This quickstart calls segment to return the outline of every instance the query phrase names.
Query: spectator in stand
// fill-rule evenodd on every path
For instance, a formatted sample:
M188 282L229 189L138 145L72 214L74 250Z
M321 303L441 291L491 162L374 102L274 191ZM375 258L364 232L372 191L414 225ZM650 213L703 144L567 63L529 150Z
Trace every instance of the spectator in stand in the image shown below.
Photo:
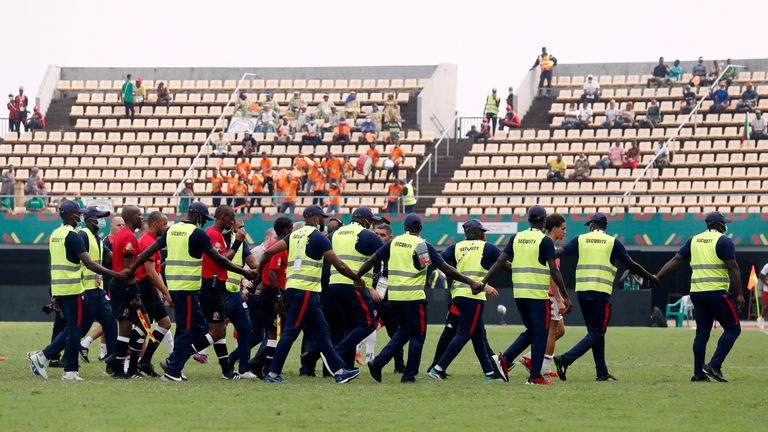
M596 163L596 167L604 170L605 169L609 168L613 165L610 158L607 154L606 156L602 156Z
M727 89L731 84L736 78L736 68L732 67L731 59L726 59L725 70L722 77L720 77L720 82L725 82ZM717 72L722 72L721 70Z
M241 157L239 162L236 165L236 169L237 173L240 177L247 178L250 176L251 167L250 163L246 157Z
M126 79L121 88L121 92L117 95L122 99L125 109L125 116L133 120L135 116L134 99L134 85L131 74L126 75Z
M315 113L316 118L323 120L328 119L331 114L332 110L330 109L335 108L334 103L329 101L329 97L328 93L323 95L323 100L317 105Z
M513 110L514 106L514 98L513 87L510 86L508 89L508 95L506 99L507 110Z
M264 195L264 190L265 178L261 170L255 170L251 176L249 181L251 188L250 196L251 194L250 206L254 208L254 204L260 208L262 208L262 198L260 197Z
M707 73L707 69L704 63L703 57L699 57L697 64L693 66L692 71L692 78L689 83L690 87L704 86L708 84Z
M376 139L376 125L373 121L370 115L361 123L360 130L361 134L359 140L360 144L366 143L369 144L375 143Z
M398 141L396 141L390 155L390 159L393 163L393 166L391 170L388 170L385 179L388 182L391 174L394 175L394 179L398 179L400 167L404 160L405 155Z
M616 105L616 101L612 98L609 102L608 107L606 107L605 112L606 119L601 125L601 127L606 128L610 130L614 127L619 114L619 111Z
M315 119L314 118L310 118L309 122L304 125L303 129L302 144L307 145L319 145L321 142L320 131Z
M33 110L33 115L28 121L26 127L27 130L41 130L46 128L45 118L40 111L40 108L36 105Z
M584 102L579 112L577 125L579 129L583 131L586 127L587 128L591 127L593 118L593 113L592 109L588 105L588 103Z
M571 102L569 105L569 109L566 111L565 116L561 124L561 127L568 129L576 127L578 124L579 115L580 111L579 111L575 102Z
M386 213L398 213L398 201L401 194L403 190L403 185L402 180L396 178L394 182L389 184L387 188L387 204Z
M340 159L336 157L329 151L325 154L325 159L321 162L321 166L326 174L328 184L335 183L340 183L342 175L342 163Z
M564 159L562 155L558 155L556 158L552 159L548 162L549 168L547 175L547 180L552 182L565 181L565 173L567 169L567 164Z
M672 67L670 67L667 73L667 76L664 80L664 84L670 87L670 88L680 81L682 77L683 71L680 65L680 60L676 59Z
M627 150L624 157L624 161L622 163L621 168L628 168L632 170L636 169L638 164L640 152L639 145L637 141L633 141L629 150Z
M233 208L237 212L243 213L247 211L247 206L248 186L245 178L239 175L237 184L235 185L234 202Z
M324 132L333 132L338 123L342 121L341 114L336 110L338 109L334 106L331 107L331 112L327 119L326 118L326 123L323 127Z
M287 116L282 118L282 122L278 122L277 133L275 137L275 143L283 143L290 144L293 140L293 129L289 121Z
M374 104L372 107L372 110L370 115L373 121L376 126L376 130L378 131L382 131L383 129L383 114L378 105Z
M665 146L663 141L658 141L658 147L655 153L656 158L654 164L658 171L658 175L660 176L663 174L663 170L671 165L669 157L669 149Z
M255 131L260 132L275 133L276 131L275 124L279 119L277 112L272 110L271 106L269 104L265 104L263 108L258 115L259 122L257 124Z
M631 127L635 125L635 120L634 103L635 102L631 101L626 102L624 110L620 111L618 116L615 122L616 127Z
M483 140L486 145L490 136L491 130L488 119L485 117L482 121L480 131L478 138L484 139Z
M274 102L272 93L267 93L265 96L265 102L262 104L265 106L269 106L271 110L272 111L276 113L279 111L279 105L275 100Z
M745 90L742 94L740 100L736 106L736 112L753 112L758 102L758 93L754 89L752 84L748 83Z
M520 128L521 124L520 120L517 114L513 109L512 105L508 103L505 117L500 126L500 130L503 130L504 127L507 127L509 129Z
M583 86L583 92L580 99L581 103L586 103L593 104L599 102L600 96L600 86L598 82L594 80L594 76L590 74L587 79Z
M480 134L475 125L471 125L470 129L465 135L468 139L471 145L477 143Z
M171 97L170 90L163 82L159 82L156 92L157 94L157 98L156 105L165 105L167 109L170 107L172 99Z
M658 126L661 122L661 112L660 108L656 99L652 99L648 108L645 116L637 122L641 125L653 129Z
M647 87L650 88L652 84L655 84L658 89L667 77L670 70L670 67L664 62L664 58L660 56L659 62L654 68L652 73L652 77L648 79L647 83Z
M334 130L333 141L335 143L339 143L350 144L351 130L346 120L341 120L336 126Z
M326 194L326 186L327 184L321 167L315 163L310 166L308 174L308 189L313 197L313 203L322 207L324 204L323 198Z
M691 112L696 104L696 94L694 93L689 85L685 85L683 91L681 107L681 114L687 114Z
M487 96L484 109L483 116L492 123L492 128L494 135L496 130L500 105L500 98L497 94L497 89L493 88L491 94Z
M224 177L221 174L220 169L218 166L215 170L211 170L211 174L209 178L210 179L212 196L212 203L214 208L218 207L221 203L221 198L223 190Z
M39 170L36 166L30 169L30 175L25 185L24 191L25 195L32 196L43 196L47 195L47 191L43 179L39 174Z
M236 187L239 181L239 177L235 170L230 170L229 175L225 178L227 185L227 189L226 193L227 197L226 202L227 205L232 206L235 193Z
M180 198L178 207L177 214L186 215L191 204L194 200L195 196L194 191L194 181L188 178L185 182L185 187L179 194Z
M243 156L250 157L254 153L256 149L257 143L250 132L245 132L243 138L241 142L242 148L238 152L237 156Z
M368 149L366 151L366 155L372 160L371 169L370 173L364 177L367 182L370 175L370 181L372 185L375 179L378 163L379 163L380 155L375 142L371 142Z
M710 84L714 83L719 80L720 76L720 74L722 71L719 64L718 64L717 60L713 60L713 64L712 69L709 70L708 79L708 84Z
M709 113L723 113L727 111L730 103L730 97L726 85L726 81L721 81L717 90L710 94L710 98L712 99L713 103L709 109Z
M341 210L340 203L341 205L341 191L340 186L336 183L331 183L329 187L328 193L329 197L329 205L326 211L327 214L336 215L340 214Z
M24 93L24 88L19 86L19 93L14 100L15 104L18 114L18 119L19 123L25 126L25 131L28 131L27 127L28 103L28 97ZM17 132L18 130L18 123L17 125Z
M220 131L211 139L211 143L214 148L212 154L216 156L222 157L229 154L230 147L230 143L224 136L224 131Z
M290 173L285 176L285 191L284 189L285 198L284 198L279 212L285 214L293 214L295 210L297 193L299 187L299 183Z
M143 85L143 81L141 77L137 77L135 82L134 95L134 103L139 106L140 109L143 108L145 102L147 98L148 94L146 87Z
M360 114L361 109L360 102L357 98L357 92L352 90L346 99L344 104L344 108L345 118L351 119L353 124Z
M20 132L20 126L19 111L14 98L13 94L8 94L9 100L7 104L7 108L9 112L9 132Z
M299 109L295 119L292 123L292 129L295 133L295 131L302 131L304 126L309 120L310 116L306 113L307 107L302 105Z
M289 101L287 115L293 117L297 117L302 107L305 107L305 102L301 99L299 91L294 91L292 99Z
M548 90L545 93L544 88L544 81L547 80L547 89L551 89L552 85L553 70L557 65L557 60L555 57L548 53L546 47L542 47L542 54L538 56L534 64L529 70L532 70L539 66L541 70L538 87L540 93L544 94L548 94Z
M267 186L269 195L273 195L274 191L274 186L272 166L272 162L265 151L262 151L260 160L259 164L260 170L264 178L264 182Z
M2 174L0 192L0 207L7 211L13 211L15 207L15 171L13 165L10 165Z
M760 139L764 139L768 138L768 132L766 128L766 120L762 116L761 111L757 110L759 111L755 111L755 116L750 123L751 132L750 137L755 140L756 145Z
M580 154L577 158L574 163L574 172L570 175L570 180L585 180L589 179L590 171L590 165L588 160L585 154Z
M615 142L613 147L610 148L608 157L609 157L611 165L614 167L619 167L624 163L625 150L620 144L619 142Z
M248 99L246 90L240 90L238 98L234 101L234 109L233 116L238 117L251 117L250 101Z

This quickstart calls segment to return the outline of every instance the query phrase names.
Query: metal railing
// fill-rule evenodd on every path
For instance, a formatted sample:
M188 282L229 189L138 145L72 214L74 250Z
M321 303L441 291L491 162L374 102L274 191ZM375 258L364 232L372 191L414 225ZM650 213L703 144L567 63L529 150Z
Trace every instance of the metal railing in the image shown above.
M472 126L475 126L478 131L479 132L482 121L485 117L460 117L456 123L456 139L463 139ZM503 118L500 118L499 121L503 120Z

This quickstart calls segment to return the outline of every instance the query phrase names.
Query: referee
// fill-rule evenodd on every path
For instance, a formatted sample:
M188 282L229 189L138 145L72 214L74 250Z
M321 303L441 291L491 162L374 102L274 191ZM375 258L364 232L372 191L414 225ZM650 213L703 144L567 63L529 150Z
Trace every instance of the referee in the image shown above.
M694 306L694 314L696 322L696 334L693 345L694 361L694 374L690 381L696 382L707 381L711 378L720 382L727 382L721 371L721 367L741 332L738 314L732 300L734 293L738 311L744 307L739 265L736 260L734 242L726 236L727 224L731 221L718 212L711 212L705 218L707 230L689 239L673 258L656 275L660 279L688 260L692 271L690 290L690 296ZM709 363L705 364L706 347L715 319L720 323L724 331L718 342L717 347Z

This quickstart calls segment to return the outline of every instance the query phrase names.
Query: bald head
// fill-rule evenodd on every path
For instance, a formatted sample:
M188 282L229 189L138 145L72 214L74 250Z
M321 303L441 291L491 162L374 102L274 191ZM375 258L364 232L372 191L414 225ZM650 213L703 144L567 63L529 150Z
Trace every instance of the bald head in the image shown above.
M159 211L152 211L148 216L146 221L147 225L147 230L152 233L155 237L159 237L166 231L168 222L167 218L164 214Z
M139 229L142 224L141 211L137 206L133 205L127 205L123 207L121 214L127 228L134 230Z
M215 220L213 225L221 231L228 230L232 230L235 224L235 211L231 206L227 205L220 205L216 210L214 216Z
M214 218L216 219L220 219L224 217L232 216L233 217L235 213L233 208L231 206L227 205L221 205L219 206L218 206L214 214Z

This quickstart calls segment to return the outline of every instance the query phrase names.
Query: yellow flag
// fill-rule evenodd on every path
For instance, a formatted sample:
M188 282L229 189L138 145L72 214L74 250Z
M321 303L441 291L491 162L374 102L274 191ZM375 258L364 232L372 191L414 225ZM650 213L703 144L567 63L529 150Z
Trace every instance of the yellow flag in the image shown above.
M754 265L753 265L751 269L750 275L748 280L748 284L747 286L748 290L751 290L757 285L758 281Z

